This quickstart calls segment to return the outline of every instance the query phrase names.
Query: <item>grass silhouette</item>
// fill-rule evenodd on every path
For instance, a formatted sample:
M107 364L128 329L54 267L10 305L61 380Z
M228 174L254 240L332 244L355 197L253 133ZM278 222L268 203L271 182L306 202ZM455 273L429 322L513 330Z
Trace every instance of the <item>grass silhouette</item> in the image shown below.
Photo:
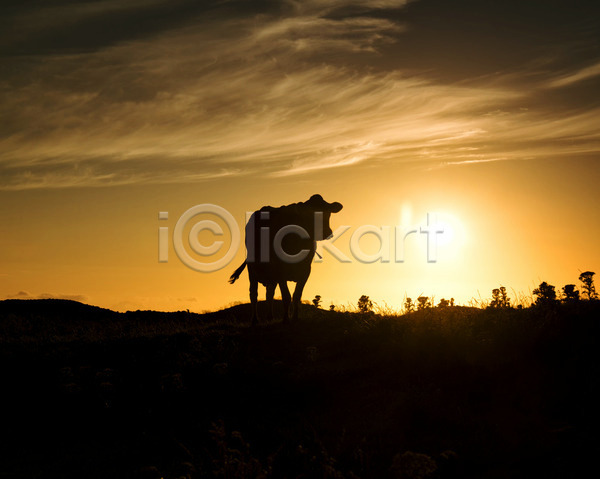
M143 312L119 313L70 301L52 300L0 301L0 370L6 414L19 419L4 427L5 448L0 472L8 477L321 478L406 478L565 477L581 475L598 454L598 392L600 301L558 302L551 307L481 308L459 306L425 309L400 316L386 306L365 313L327 310L303 303L299 321L286 325L276 321L249 328L250 304L241 304L208 314Z

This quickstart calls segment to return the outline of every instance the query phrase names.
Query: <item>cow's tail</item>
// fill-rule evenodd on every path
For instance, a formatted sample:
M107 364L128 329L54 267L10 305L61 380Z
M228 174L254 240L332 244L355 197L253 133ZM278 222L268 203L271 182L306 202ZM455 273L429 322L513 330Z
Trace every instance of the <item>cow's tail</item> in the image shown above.
M241 266L236 269L234 273L230 276L229 283L232 284L237 280L245 268L247 264L246 265L246 261L244 261L241 265Z

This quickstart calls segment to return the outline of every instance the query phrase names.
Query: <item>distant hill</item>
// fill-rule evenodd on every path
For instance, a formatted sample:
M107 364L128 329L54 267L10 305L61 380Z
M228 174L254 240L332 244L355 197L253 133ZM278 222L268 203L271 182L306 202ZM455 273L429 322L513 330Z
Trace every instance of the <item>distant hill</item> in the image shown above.
M10 315L10 314L22 317L38 316L48 318L53 318L60 317L65 318L88 319L93 319L115 317L118 313L108 309L82 303L77 301L61 299L9 299L0 301L0 316Z
M185 311L164 312L147 310L128 311L123 313L71 300L57 299L9 299L0 301L0 342L38 341L42 343L47 342L81 340L91 341L140 336L170 335L182 332L194 333L209 326L227 329L248 326L251 316L251 304L238 304L216 312L196 313ZM313 316L317 310L324 315L329 313L315 308L311 305L303 304L301 309L307 317ZM281 301L275 301L275 316L281 317L282 308ZM266 317L266 302L262 301L258 305L259 313Z
M242 321L250 320L251 315L251 307L250 303L234 305L215 312L196 313L187 311L177 311L167 312L148 310L127 311L123 313L100 307L86 304L74 300L56 299L7 299L0 301L0 320L9 316L24 319L31 318L65 321L92 321L121 319L168 320L183 319L213 321L220 319L234 319ZM274 310L276 316L282 312L281 301L275 300ZM266 314L266 302L260 301L258 306L259 313ZM315 311L313 305L301 304L301 311Z

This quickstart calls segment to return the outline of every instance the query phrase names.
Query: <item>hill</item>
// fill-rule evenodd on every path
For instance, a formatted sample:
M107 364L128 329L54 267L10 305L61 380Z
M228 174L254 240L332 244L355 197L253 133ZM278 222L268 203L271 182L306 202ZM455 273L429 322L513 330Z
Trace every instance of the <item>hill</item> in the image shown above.
M318 478L432 478L565 477L581 475L600 451L598 440L599 302L580 302L548 308L493 310L457 307L428 309L402 316L328 312L303 304L300 321L285 325L277 321L249 328L249 304L205 314L142 311L119 313L71 301L48 300L0 301L0 370L5 408L18 422L6 425L0 474L10 477Z

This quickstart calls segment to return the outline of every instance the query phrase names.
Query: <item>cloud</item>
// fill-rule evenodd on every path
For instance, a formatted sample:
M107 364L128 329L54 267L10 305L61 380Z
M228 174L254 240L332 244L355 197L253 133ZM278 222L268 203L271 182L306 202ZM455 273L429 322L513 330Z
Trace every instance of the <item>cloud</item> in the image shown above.
M497 158L492 158L470 159L460 160L454 161L438 163L426 169L429 171L452 166L472 165L475 164L495 162L501 161L505 161L509 158L503 157L499 157ZM474 156L473 154L469 156Z
M550 88L558 88L568 86L589 79L600 76L600 62L591 65L583 68L577 71L568 73L550 81L547 85Z
M12 59L0 87L3 118L0 122L0 190L8 190L208 181L226 176L249 175L291 176L315 172L327 168L349 168L369 162L462 162L598 150L598 135L594 120L598 113L593 107L565 111L540 101L531 106L534 95L543 97L546 80L530 81L527 90L514 83L515 72L460 83L429 80L421 72L401 66L374 68L368 63L387 60L383 53L392 45L401 53L407 26L385 12L405 8L407 1L314 0L303 2L284 2L251 16L224 14L239 6L235 2L220 9L196 11L185 23L178 14L176 20L144 29L144 35L108 40L91 51L57 53ZM128 15L134 9L155 9L165 4L134 2L126 13L111 2L99 2L112 9L110 15ZM569 84L596 73L591 67L557 80ZM98 10L75 12L100 23ZM181 1L174 10L191 12Z
M289 176L324 169L353 165L369 158L370 154L377 147L371 141L365 144L346 145L324 152L316 158L311 158L292 161L289 169L276 171L271 175L276 177Z
M31 294L25 291L19 291L18 293L11 295L9 295L5 298L8 299L31 299Z
M29 190L42 188L47 189L82 187L118 186L149 183L156 184L167 184L191 182L202 182L241 174L238 170L225 168L204 172L198 172L191 166L186 167L185 162L180 162L177 168L170 168L170 164L155 158L144 158L118 163L112 158L93 158L82 161L81 158L74 158L72 163L51 159L34 166L29 165L25 162L21 164L17 163L10 166L0 167L0 190L9 191ZM144 171L149 165L153 165L152 171Z

